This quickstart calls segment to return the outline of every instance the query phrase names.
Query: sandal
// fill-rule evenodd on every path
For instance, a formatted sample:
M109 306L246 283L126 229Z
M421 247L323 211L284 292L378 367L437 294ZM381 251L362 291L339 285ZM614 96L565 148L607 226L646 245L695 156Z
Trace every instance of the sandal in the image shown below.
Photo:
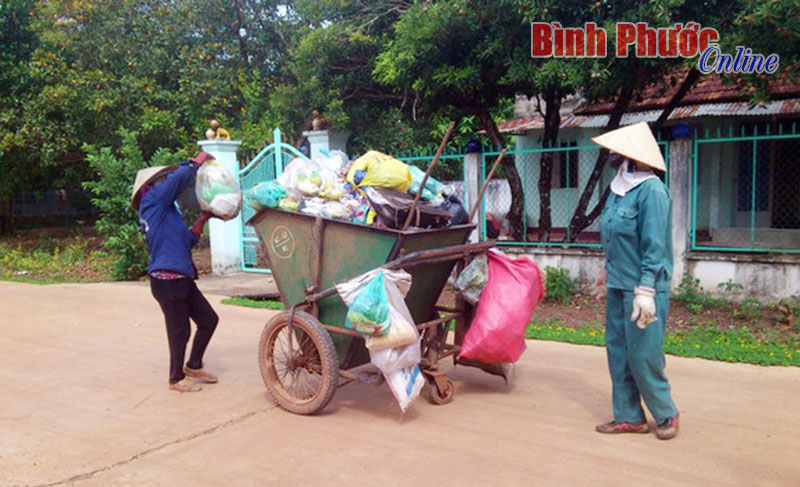
M197 384L189 378L185 376L185 378L175 383L170 383L169 388L176 391L181 392L196 392L201 390L203 388L198 384Z
M218 377L210 373L206 372L203 368L199 369L192 369L187 366L183 366L183 370L186 376L194 378L202 381L208 383L218 383Z

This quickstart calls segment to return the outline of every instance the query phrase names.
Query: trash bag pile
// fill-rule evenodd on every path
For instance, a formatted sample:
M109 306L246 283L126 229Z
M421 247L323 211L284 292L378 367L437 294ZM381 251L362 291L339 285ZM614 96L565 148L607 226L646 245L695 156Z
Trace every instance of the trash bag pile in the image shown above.
M424 170L372 149L351 162L343 151L333 151L312 160L297 158L287 165L281 175L274 181L260 183L244 192L245 203L257 211L263 208L276 208L316 216L387 228L402 228L408 216L415 195L421 191L421 199L411 221L411 226L421 228L437 228L468 223L469 218L461 201L453 194L455 189L429 177L423 189Z
M366 273L349 281L336 285L336 290L348 308L344 326L364 335L371 362L382 372L403 413L417 399L424 385L425 380L419 368L421 357L421 339L404 299L411 286L412 279L410 274L401 270L388 270L379 268Z

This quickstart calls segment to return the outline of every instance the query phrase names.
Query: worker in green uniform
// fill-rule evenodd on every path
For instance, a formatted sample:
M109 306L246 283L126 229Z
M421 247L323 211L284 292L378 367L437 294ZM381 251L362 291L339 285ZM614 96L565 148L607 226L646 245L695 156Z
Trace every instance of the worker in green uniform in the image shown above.
M591 140L612 151L610 158L620 164L600 221L602 243L606 260L606 348L612 387L613 421L596 426L599 433L648 433L650 429L641 402L642 398L655 420L655 433L659 439L668 439L677 435L679 413L671 397L670 385L666 376L663 344L669 307L669 294L672 271L671 199L664 183L655 175L654 170L666 172L665 163L655 139L645 122L611 131Z

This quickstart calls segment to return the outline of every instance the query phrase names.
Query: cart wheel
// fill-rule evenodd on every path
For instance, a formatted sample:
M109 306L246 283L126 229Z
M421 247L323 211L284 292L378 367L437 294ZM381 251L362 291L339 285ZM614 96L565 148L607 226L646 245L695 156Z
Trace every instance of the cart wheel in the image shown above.
M445 405L453 401L455 390L454 385L451 379L447 378L443 391L438 388L434 380L429 384L430 395L430 399L433 404L440 405Z
M289 326L289 310L277 315L266 324L262 332L259 345L259 365L261 374L269 395L281 408L296 414L311 415L320 411L329 403L334 394L338 377L338 365L336 351L330 336L317 319L305 312L295 310L293 318L293 326Z

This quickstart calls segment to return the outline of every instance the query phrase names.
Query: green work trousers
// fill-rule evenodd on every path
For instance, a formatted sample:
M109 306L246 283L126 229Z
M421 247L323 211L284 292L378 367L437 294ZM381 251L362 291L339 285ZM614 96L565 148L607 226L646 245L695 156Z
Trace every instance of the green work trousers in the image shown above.
M615 422L642 422L647 419L641 405L642 398L658 424L676 415L677 410L670 393L670 385L665 374L665 358L663 350L666 323L669 307L669 292L657 291L655 299L657 321L651 323L643 330L637 327L635 322L630 320L634 295L633 291L608 288L607 292L606 323L606 347L610 374L612 381L612 405Z

